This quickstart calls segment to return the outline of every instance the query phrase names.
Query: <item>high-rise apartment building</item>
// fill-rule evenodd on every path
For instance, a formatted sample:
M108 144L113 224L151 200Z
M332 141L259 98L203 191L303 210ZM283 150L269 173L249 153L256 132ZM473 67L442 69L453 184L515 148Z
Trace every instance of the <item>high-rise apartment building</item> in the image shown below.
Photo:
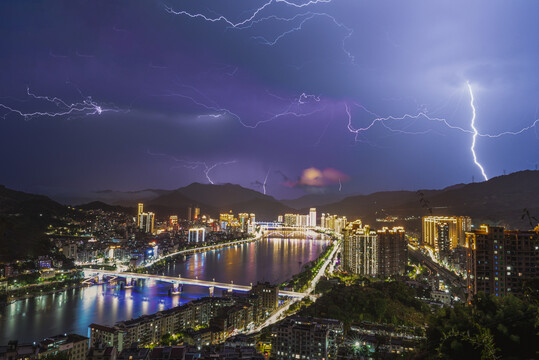
M193 243L205 242L205 228L191 228L190 230L189 228L188 238L188 242L190 243L195 242Z
M333 231L337 233L341 233L344 228L346 227L347 223L347 218L343 216L344 217L338 217L337 215L333 215L322 213L320 223L320 227L333 230Z
M344 230L343 259L343 264L344 270L357 275L376 276L378 272L377 246L378 244L376 231L372 230L368 225L363 228L354 229L351 227Z
M511 294L520 294L522 290L522 284L524 280L535 278L539 275L539 236L538 231L508 231L501 227L493 227L482 225L481 228L467 233L465 246L467 253L467 280L468 302L472 296L480 291L502 297Z
M394 275L404 275L408 257L408 246L405 237L405 231L403 227L394 227L393 229L385 228L377 231L378 241L377 249L378 251L378 276L383 277L388 277Z
M425 216L422 223L423 233L423 244L430 246L437 252L451 250L464 245L466 237L466 232L471 230L471 221L470 217L464 216Z
M316 227L317 225L316 208L310 208L309 215L309 222L308 226L312 227Z
M139 229L143 232L147 233L154 234L154 230L155 214L152 212L144 213L139 214L138 220L139 225Z
M140 216L143 212L143 203L138 203L137 220L137 227L140 227Z
M387 277L394 275L400 275L404 274L408 256L408 251L404 228L400 227L396 227L392 229L386 228L376 231L372 230L369 226L361 227L361 222L356 223L354 222L349 224L344 231L343 258L343 266L344 270L357 275Z
M285 214L284 217L284 225L289 226L296 226L297 224L297 214Z

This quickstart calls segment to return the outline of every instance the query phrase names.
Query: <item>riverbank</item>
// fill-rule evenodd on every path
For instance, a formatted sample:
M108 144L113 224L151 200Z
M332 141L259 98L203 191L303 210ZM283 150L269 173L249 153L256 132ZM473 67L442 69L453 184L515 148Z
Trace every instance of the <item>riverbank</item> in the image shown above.
M280 287L284 290L289 290L301 292L305 290L314 278L329 255L334 247L336 246L336 239L331 239L331 242L318 257L314 260L304 265L303 269L299 273L294 275L291 279L281 284Z
M149 273L162 272L167 264L175 261L180 256L182 256L219 249L225 248L233 246L252 242L257 241L263 238L263 233L259 233L253 237L245 239L235 240L228 242L221 243L181 250L177 252L167 255L161 258L150 264L147 264L134 270L134 272L141 273Z
M87 334L89 323L111 324L154 313L185 304L195 299L208 296L208 289L197 286L185 285L181 294L169 296L170 285L159 282L146 281L130 289L123 290L118 286L91 286L65 292L17 302L13 305L0 308L0 339L6 343L10 339L18 339L31 342L51 335L68 331L81 334ZM181 256L177 262L165 271L165 275L176 277L180 274L186 277L210 281L215 278L217 282L246 285L268 281L275 284L281 283L301 271L301 266L317 258L329 242L307 239L290 239L278 238L269 240L263 239L242 245L234 246L187 257L183 262Z
M42 296L47 295L64 292L70 290L80 288L85 286L83 283L84 279L79 279L75 280L69 280L67 286L60 286L56 288L57 284L62 285L63 283L58 282L54 284L48 284L40 286L35 285L30 287L21 288L16 290L8 291L7 294L7 299L5 303L0 303L0 306L6 306L19 301ZM19 293L16 295L9 295L15 292ZM48 288L53 285L52 289ZM20 294L22 292L25 294Z

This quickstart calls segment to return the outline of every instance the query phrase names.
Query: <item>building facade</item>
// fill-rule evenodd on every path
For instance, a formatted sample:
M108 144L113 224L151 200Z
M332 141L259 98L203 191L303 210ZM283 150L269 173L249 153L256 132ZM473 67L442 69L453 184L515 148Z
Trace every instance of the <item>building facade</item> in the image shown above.
M471 219L467 216L424 216L422 222L423 244L427 245L434 249L437 252L451 250L464 245L466 238L466 232L471 230Z
M363 227L365 228L358 228L354 230L352 227L348 228L344 231L343 256L343 267L345 271L358 275L371 276L376 276L378 273L378 261L377 254L378 248L377 233L368 226Z
M523 281L539 277L539 239L538 231L509 231L501 227L494 227L482 225L481 228L467 233L465 246L467 259L466 264L468 300L470 301L473 296L479 292L483 292L502 297L511 294L521 295Z
M405 231L403 227L394 227L393 229L385 228L377 231L378 243L377 247L378 253L378 276L383 277L388 277L394 275L404 275L408 259L408 246L405 237Z
M372 230L369 226L361 227L361 222L357 223L353 222L343 231L344 235L343 252L343 270L357 275L387 277L395 275L404 275L408 257L408 251L404 228L400 227L386 228L376 231Z
M299 359L314 360L319 360L336 359L338 351L338 346L342 340L343 336L343 325L340 321L328 319L304 318L293 316L284 320L274 327L272 336L273 336L271 352L272 354L271 358L281 360Z

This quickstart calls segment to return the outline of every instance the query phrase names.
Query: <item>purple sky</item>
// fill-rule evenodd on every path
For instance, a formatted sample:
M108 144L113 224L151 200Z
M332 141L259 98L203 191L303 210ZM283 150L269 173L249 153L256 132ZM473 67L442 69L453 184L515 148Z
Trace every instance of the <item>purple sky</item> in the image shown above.
M176 188L194 182L235 183L262 191L281 199L311 192L367 193L380 190L434 188L484 179L474 160L471 148L474 135L468 80L475 96L476 155L488 178L523 169L535 169L539 160L539 22L539 2L530 1L407 1L309 0L119 1L18 1L0 2L0 150L4 153L0 183L12 188L49 194L64 192L110 189Z

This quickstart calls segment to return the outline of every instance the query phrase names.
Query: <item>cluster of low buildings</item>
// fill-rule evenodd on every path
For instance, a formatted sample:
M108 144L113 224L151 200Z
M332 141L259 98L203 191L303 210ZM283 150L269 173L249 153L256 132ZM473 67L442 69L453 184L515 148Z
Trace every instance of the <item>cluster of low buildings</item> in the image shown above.
M0 346L0 360L38 360L50 358L73 360L191 360L198 359L202 360L209 359L238 360L262 360L267 358L259 353L252 338L240 335L229 339L224 343L217 346L205 347L185 345L177 346L157 346L153 347L141 346L136 343L120 351L115 346L108 346L103 343L88 348L88 338L80 335L70 334L66 335L60 335L44 340L38 344L20 344L15 341L9 342L7 346Z
M112 326L96 324L90 324L88 333L91 347L101 343L112 346L121 351L135 343L145 346L158 343L163 335L183 333L189 333L193 340L195 345L210 345L220 343L236 332L246 330L263 321L278 305L278 288L267 283L260 283L253 286L252 290L246 294L232 294L221 297L208 297L192 301L184 305L134 319L119 322Z
M69 227L51 228L49 232L50 238L63 255L77 264L129 264L133 267L137 267L145 262L156 259L162 256L196 244L212 243L240 238L255 231L255 213L242 213L238 214L226 213L220 215L220 219L212 219L205 215L201 215L199 207L189 207L189 219L182 219L175 215L171 215L166 219L157 219L156 214L150 211L144 211L144 203L138 203L136 217L120 212L98 210L80 210L84 213L83 220L75 220L69 221Z
M20 344L16 341L11 341L5 346L0 346L0 360L26 360L43 359L61 354L67 359L72 360L86 360L89 346L89 338L75 334L65 334L63 335L58 335L46 338L37 343L25 344Z

